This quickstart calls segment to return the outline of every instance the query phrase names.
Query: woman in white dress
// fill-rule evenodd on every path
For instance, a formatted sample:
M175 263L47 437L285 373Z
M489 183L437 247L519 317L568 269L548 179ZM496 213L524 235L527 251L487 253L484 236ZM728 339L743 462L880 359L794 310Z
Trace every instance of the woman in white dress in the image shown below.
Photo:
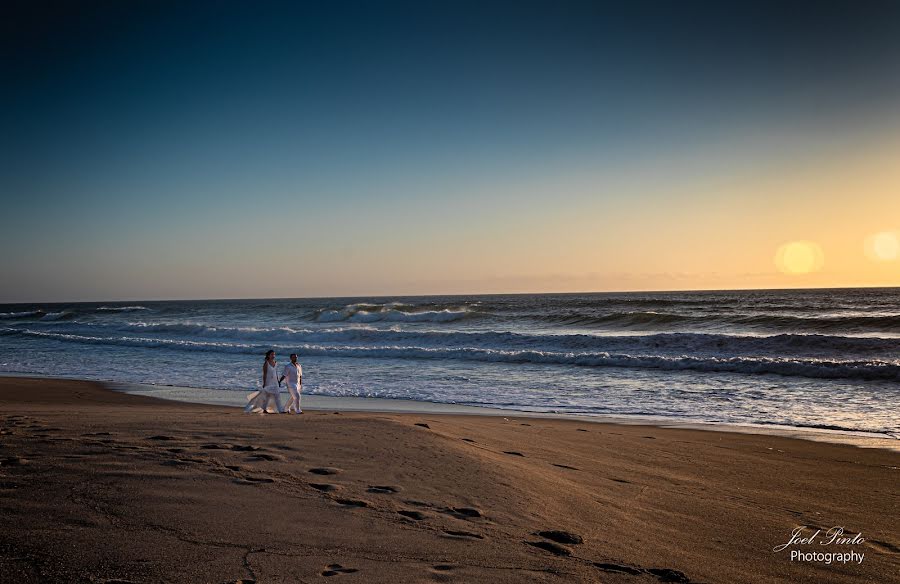
M270 401L274 401L274 413L283 413L280 401L280 385L276 370L275 351L269 350L266 354L262 369L262 389L249 395L245 412L250 413L258 412L264 414L270 411L269 407Z

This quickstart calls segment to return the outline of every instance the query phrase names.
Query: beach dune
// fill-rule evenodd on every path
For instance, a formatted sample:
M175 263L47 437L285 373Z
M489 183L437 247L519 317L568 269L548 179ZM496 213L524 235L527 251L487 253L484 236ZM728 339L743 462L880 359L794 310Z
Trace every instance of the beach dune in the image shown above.
M90 382L4 377L0 389L0 582L316 582L327 579L363 582L867 582L890 583L900 575L900 453L770 436L515 417L310 411L303 416L248 416L233 408L172 402L114 392ZM795 544L779 552L772 551L804 525L810 533L838 526L866 541L832 546ZM862 563L791 562L791 549L864 554Z

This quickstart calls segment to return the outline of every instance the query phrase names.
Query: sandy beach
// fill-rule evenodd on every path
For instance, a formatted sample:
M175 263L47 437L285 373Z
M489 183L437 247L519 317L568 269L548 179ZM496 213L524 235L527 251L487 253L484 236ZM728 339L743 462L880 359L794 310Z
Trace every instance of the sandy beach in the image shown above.
M0 378L0 581L11 582L316 582L324 578L362 582L894 582L900 573L900 453L771 436L516 417L310 411L302 416L245 415L235 408L173 402L115 392L90 382ZM791 561L791 550L863 555L863 562ZM847 536L862 534L854 543L823 545L826 530L841 525ZM773 551L803 525L805 537L822 530L816 541Z

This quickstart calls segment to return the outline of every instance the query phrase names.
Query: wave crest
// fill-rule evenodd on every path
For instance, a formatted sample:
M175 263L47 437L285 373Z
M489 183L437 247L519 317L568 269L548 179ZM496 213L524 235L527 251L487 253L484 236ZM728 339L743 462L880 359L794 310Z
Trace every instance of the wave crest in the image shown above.
M772 331L782 331L820 333L853 332L900 333L900 315L892 314L885 315L807 316L769 314L683 314L668 312L642 311L628 311L596 315L579 313L554 314L538 317L539 321L560 325L594 327L603 329L656 330L686 329L691 330L717 330L738 328Z
M33 310L29 311L9 312L0 312L0 319L8 320L26 318L36 316L42 316L46 313L40 310Z
M410 305L405 305L398 303L390 303L385 305L355 304L346 306L341 309L323 309L316 313L314 320L321 323L338 322L368 323L379 322L405 322L414 323L419 322L442 323L453 322L469 317L472 313L468 306L451 307L435 309L424 309Z
M64 341L94 344L140 347L161 347L179 350L257 354L264 348L297 350L305 356L356 358L417 359L445 359L503 363L562 365L571 365L583 367L604 367L721 372L744 374L766 374L827 379L847 379L877 381L900 381L900 363L880 360L848 360L771 357L718 357L672 356L602 352L571 352L474 348L431 348L400 346L370 347L366 346L280 345L165 339L138 337L99 337L18 329L4 329L4 333L49 338Z

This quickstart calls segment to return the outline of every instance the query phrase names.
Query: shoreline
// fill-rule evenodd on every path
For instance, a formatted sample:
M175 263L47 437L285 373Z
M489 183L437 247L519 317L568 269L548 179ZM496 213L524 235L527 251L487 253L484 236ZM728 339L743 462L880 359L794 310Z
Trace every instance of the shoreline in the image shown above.
M900 454L773 436L532 417L453 414L311 411L302 416L249 416L233 408L160 399L114 391L96 382L2 377L0 389L0 580L23 582L315 582L333 575L366 582L571 582L625 584L737 582L759 584L811 581L835 583L886 582L900 569L900 543L895 524ZM792 549L775 551L800 526L811 530L837 527L865 539L821 550L864 556L864 562L827 564L791 560Z
M327 396L312 394L303 394L304 407L313 410L336 410L348 412L391 413L411 413L437 415L466 415L571 420L591 423L612 424L677 429L684 429L754 435L767 435L829 443L850 445L862 448L874 448L900 452L900 439L886 433L778 425L705 422L639 415L589 414L546 412L461 404L452 404L395 398L349 397ZM114 390L175 401L241 408L244 392L180 386L107 382L99 382ZM236 394L234 400L223 400L215 402L189 398L183 394L197 391L206 392L226 392Z
M581 422L720 432L753 435L766 435L828 443L850 445L862 448L872 448L900 452L900 438L887 433L766 424L747 424L682 420L650 416L602 414L576 414L552 412L540 412L507 408L453 404L394 398L381 398L303 394L304 409L319 411L332 410L348 412L391 413L410 413L434 415L465 415L573 420ZM242 408L245 402L244 396L249 392L169 385L143 384L105 380L85 379L47 375L0 372L0 378L47 379L94 382L123 393L148 396L169 401ZM197 392L203 392L212 399L190 398ZM281 396L286 400L286 390Z

